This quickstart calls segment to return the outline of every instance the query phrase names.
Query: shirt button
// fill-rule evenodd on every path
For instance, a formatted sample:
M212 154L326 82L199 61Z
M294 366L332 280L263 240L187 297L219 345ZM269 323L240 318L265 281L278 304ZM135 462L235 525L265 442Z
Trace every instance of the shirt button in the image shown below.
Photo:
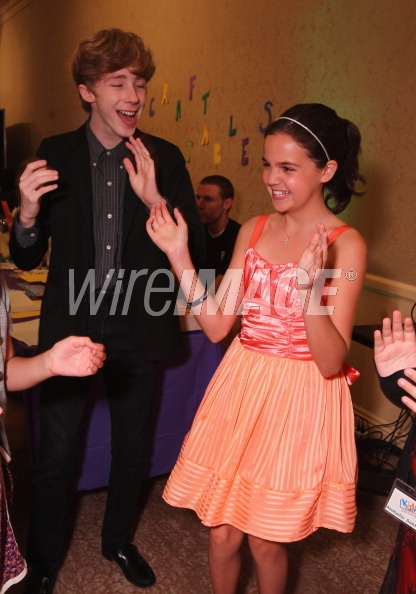
M112 218L112 214L110 212L108 215L107 213L107 218L110 219Z
M111 155L111 151L108 150L106 153L109 157Z
M112 186L112 182L110 181L108 181L107 184L108 186Z
M107 245L106 248L108 250L112 249L111 248L111 245Z

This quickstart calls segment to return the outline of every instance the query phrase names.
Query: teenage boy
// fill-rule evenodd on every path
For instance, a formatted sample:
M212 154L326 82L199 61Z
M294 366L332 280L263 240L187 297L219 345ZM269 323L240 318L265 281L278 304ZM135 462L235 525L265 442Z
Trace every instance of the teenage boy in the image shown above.
M196 263L203 258L205 237L195 204L192 187L182 154L173 144L135 129L145 104L147 84L155 70L152 55L137 35L110 28L80 43L73 60L71 71L89 120L78 130L45 139L37 152L38 160L28 164L20 179L21 207L10 240L11 256L17 266L27 270L38 266L51 243L50 264L40 320L39 347L42 352L64 336L85 334L106 345L107 361L103 374L112 423L112 458L106 506L102 529L102 555L119 565L128 581L139 587L151 586L156 578L152 569L133 544L135 511L146 461L146 443L158 361L174 354L180 343L179 321L174 311L176 297L168 260L149 238L145 226L150 207L161 200L179 208L187 220L190 231L190 246ZM47 594L51 592L64 552L67 491L81 419L90 382L65 378L55 378L42 384L41 409L41 441L34 479L34 488L27 557L32 569L25 593Z

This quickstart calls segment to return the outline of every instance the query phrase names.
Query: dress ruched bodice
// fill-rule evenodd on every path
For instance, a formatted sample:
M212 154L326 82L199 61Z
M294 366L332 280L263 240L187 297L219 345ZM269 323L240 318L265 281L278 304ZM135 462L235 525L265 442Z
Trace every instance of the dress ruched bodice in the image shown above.
M306 332L302 312L302 304L299 293L295 287L296 273L296 263L278 264L272 265L258 254L254 248L249 248L245 257L243 315L239 339L243 346L252 350L275 356L306 360L312 360L307 341Z

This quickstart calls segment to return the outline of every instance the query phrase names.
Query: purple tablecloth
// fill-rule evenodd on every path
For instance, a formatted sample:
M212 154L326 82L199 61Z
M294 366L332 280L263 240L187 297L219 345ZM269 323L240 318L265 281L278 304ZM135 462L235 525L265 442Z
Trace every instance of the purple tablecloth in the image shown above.
M201 331L182 332L183 342L182 348L178 354L161 365L158 377L157 394L154 413L152 435L149 445L149 457L148 476L154 476L170 472L178 456L183 439L190 427L194 415L209 382L223 355L223 346L211 343ZM83 429L80 433L80 447L77 459L74 480L74 489L87 490L107 486L110 464L110 424L109 411L100 375L96 375L91 393L91 404L86 412ZM39 439L38 389L33 389L26 394L25 399L31 454L35 457Z

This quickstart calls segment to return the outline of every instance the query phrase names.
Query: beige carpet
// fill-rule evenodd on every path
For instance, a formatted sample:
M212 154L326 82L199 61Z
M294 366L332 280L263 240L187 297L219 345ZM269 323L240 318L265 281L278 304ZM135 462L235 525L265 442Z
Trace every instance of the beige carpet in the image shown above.
M397 522L383 511L384 496L370 494L359 490L357 497L359 511L355 531L347 535L322 529L304 541L289 546L290 568L287 594L377 594L382 581L397 528ZM207 594L212 593L206 561L207 531L191 511L172 508L163 502L161 495L167 477L160 477L147 482L148 494L135 536L135 541L143 555L149 560L157 575L157 584L146 591L150 594ZM106 494L105 490L75 493L71 497L71 512L68 519L72 534L66 558L53 594L132 594L140 591L125 580L118 567L103 558L100 552L100 532L102 515ZM24 552L27 528L30 478L30 468L23 440L14 440L14 457L12 466L15 482L15 500L13 519L16 536ZM257 594L250 556L244 549L244 570L238 594ZM8 591L12 594L21 594L24 584L18 584Z

